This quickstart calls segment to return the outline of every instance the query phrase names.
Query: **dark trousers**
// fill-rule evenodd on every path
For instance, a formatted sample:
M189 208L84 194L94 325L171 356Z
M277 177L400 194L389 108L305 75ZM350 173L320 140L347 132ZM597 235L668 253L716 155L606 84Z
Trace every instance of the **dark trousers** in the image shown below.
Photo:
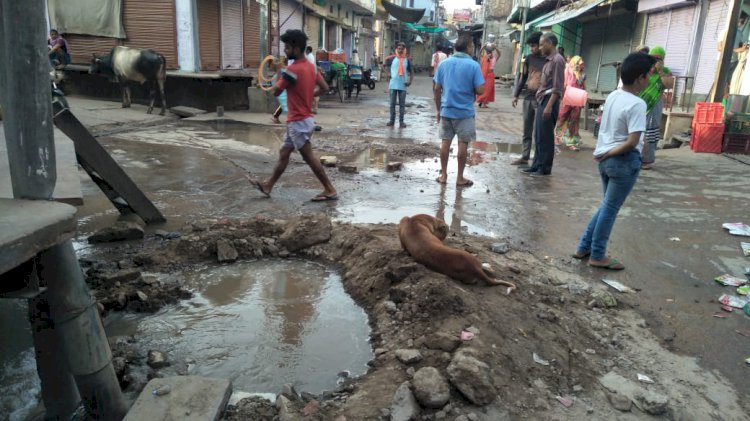
M522 108L523 114L523 142L522 159L529 160L533 141L534 127L536 113L536 109L538 105L535 97L529 96L524 99Z
M399 108L399 122L404 123L405 108L405 104L406 90L400 90L390 89L390 122L394 124L396 112L396 101L398 98Z
M532 167L536 170L547 174L551 173L555 153L554 138L554 131L559 111L559 100L552 106L552 113L549 119L544 118L544 111L550 99L551 95L547 95L538 105L535 118L535 155Z

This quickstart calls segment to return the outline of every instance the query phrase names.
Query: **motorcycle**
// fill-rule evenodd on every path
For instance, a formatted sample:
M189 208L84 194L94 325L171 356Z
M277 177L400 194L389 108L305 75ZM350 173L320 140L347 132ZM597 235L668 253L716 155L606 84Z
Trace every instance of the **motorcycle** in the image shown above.
M374 90L375 89L375 85L376 79L372 72L372 69L365 69L367 70L363 70L363 80L370 90Z

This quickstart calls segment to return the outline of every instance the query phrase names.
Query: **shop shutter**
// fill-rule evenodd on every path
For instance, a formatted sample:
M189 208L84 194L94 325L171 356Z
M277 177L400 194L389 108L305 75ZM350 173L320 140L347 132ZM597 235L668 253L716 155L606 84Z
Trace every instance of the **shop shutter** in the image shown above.
M374 37L364 37L365 51L359 55L362 60L365 68L372 68L372 56L375 49Z
M243 43L245 68L255 69L260 66L261 60L260 4L254 0L245 0L245 7L243 7L244 19L244 41Z
M725 28L729 11L729 5L723 0L712 0L710 3L702 38L699 58L694 87L694 93L708 94L712 88L718 64L718 52L716 46Z
M604 22L607 30L603 30L604 36L604 48L602 54L601 64L617 62L622 62L626 56L630 53L632 37L634 26L635 14L621 15ZM617 72L617 68L613 65L601 66L599 76L598 91L607 93L616 90L618 85ZM587 70L587 86L596 82L596 78L591 76ZM586 68L588 68L586 61Z
M652 47L658 45L666 48L668 35L671 11L664 11L666 12L654 13L648 15L646 40L645 45Z
M220 69L221 61L221 42L219 20L220 22L220 13L219 0L197 0L198 18L198 23L197 27L198 31L199 45L201 66L201 70L212 71Z
M334 51L337 47L337 41L338 25L330 20L326 20L326 51Z
M114 46L118 45L118 39L106 37L69 34L63 34L69 45L69 52L71 56L71 63L76 64L90 65L92 54L102 55L109 53Z
M643 45L647 45L645 42L645 32L647 25L648 19L648 15L641 13L636 17L636 23L633 35L633 50L639 46Z
M242 5L241 0L221 0L221 29L222 51L222 69L233 69L237 70L242 68L243 44L243 34Z
M312 47L314 51L321 49L320 40L320 17L309 13L305 15L304 30L308 37L308 41L307 44Z
M693 37L694 39L694 27L695 23L698 19L697 13L698 7L693 6L672 10L669 23L670 29L666 44L667 45L663 45L666 51L665 64L672 71L675 76L686 76L691 56ZM686 81L679 79L674 88L675 95L682 94L682 87Z
M346 30L342 30L342 40L343 48L347 58L347 62L351 58L352 54L352 35L353 35L352 31Z
M122 44L129 47L152 49L165 57L168 70L178 68L177 49L177 43L176 16L174 0L124 0L123 5L123 23L127 37Z
M303 30L303 17L302 8L299 3L292 0L279 0L279 49L280 55L283 55L284 45L280 40L280 36L290 29L294 29Z
M587 90L594 92L599 92L596 85L597 73L599 67L602 48L602 41L606 30L606 21L595 21L584 24L582 31L581 56L584 60L587 78Z

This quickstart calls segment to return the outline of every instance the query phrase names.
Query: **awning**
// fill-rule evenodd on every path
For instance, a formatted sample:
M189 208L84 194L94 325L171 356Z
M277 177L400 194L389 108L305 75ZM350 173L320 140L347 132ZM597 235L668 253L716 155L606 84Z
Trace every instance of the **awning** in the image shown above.
M527 30L532 27L547 27L578 17L607 0L581 0L576 2L552 11L532 21L527 23L526 28Z
M419 9L407 8L399 6L385 0L378 0L389 14L400 21L405 22L411 23L415 23L419 21L424 15L426 9Z
M430 27L422 25L415 25L411 23L406 23L406 26L411 29L414 30L421 32L428 33L440 33L446 31L446 28L430 26L432 27Z

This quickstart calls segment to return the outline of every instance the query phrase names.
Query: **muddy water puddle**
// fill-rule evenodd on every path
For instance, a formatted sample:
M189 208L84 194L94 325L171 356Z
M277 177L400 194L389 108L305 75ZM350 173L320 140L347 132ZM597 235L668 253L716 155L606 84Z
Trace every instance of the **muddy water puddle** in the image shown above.
M197 291L194 298L162 310L155 315L121 314L112 316L104 322L109 336L135 336L142 352L152 349L167 352L171 361L185 361L187 374L231 379L235 390L277 393L284 383L294 383L298 390L316 393L336 388L339 373L348 369L353 377L366 373L366 364L373 356L368 340L370 332L366 315L343 290L340 276L333 270L319 264L300 260L270 260L203 268L194 273L184 274L186 283Z

